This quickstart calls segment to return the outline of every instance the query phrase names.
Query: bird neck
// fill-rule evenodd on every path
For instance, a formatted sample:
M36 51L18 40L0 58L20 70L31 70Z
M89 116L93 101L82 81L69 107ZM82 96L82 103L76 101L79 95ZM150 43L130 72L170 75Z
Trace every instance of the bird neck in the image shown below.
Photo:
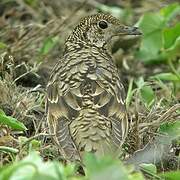
M71 37L70 37L66 40L65 45L64 53L62 54L71 53L69 52L75 53L84 49L89 49L90 52L92 49L96 51L97 52L102 53L106 53L111 54L110 51L110 49L106 43L103 47L98 47L93 44L90 43L92 42L88 42L84 40L77 37L73 37L75 36Z
M108 56L112 56L111 55L110 51L108 47L98 47L93 45L89 43L87 43L83 41L77 41L73 42L69 41L67 41L66 40L65 47L63 55L71 53L77 53L81 51L82 52L95 52L96 54L100 53L100 54L104 53L102 54L107 54Z

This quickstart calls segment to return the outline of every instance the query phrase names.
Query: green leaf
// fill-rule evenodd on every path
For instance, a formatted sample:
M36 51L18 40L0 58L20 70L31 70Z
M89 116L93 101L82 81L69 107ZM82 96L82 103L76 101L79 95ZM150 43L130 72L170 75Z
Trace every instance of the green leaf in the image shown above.
M176 42L178 37L179 39L180 37L180 23L177 24L173 27L169 28L165 28L163 32L164 48L166 49L171 48Z
M100 159L98 159L92 154L87 154L84 161L86 166L86 171L89 179L94 180L104 179L119 180L119 179L128 180L128 173L124 166L122 166L121 162L118 160L113 159L107 156L104 157Z
M172 48L166 49L165 50L162 54L163 54L164 57L165 55L166 59L171 59L169 60L176 59L179 55L180 57L180 38L179 36L176 40L176 41L173 46L170 47Z
M138 25L142 32L143 32L143 36L139 52L137 54L136 52L136 57L140 59L145 62L151 61L151 59L156 60L154 59L159 59L159 52L163 46L162 31L165 25L164 22L163 18L157 13L147 13L142 17L138 23Z
M140 89L145 85L147 84L145 83L143 77L139 77L137 81L135 82L138 88Z
M151 76L151 79L159 79L163 81L179 81L178 77L176 75L172 73L159 73L161 74L157 74L153 76Z
M15 153L15 154L19 152L19 150L11 147L4 146L0 146L0 151L2 151L8 153Z
M177 121L170 123L168 122L161 124L158 132L160 133L167 134L172 140L177 138L180 137L180 121L177 120Z
M55 180L62 179L61 177L59 178L56 173L55 163L51 162L44 163L41 159L39 155L36 154L38 153L32 152L27 157L20 161L15 163L12 165L8 167L3 171L1 173L0 178L4 179L19 180L26 180L24 179L30 180L37 179L42 179L47 180L45 179ZM58 167L62 167L60 163ZM20 175L22 176L19 176Z
M146 104L147 105L149 106L155 99L155 95L151 87L149 86L144 86L140 89L141 95L141 96L143 100Z
M0 114L0 124L3 124L8 126L15 130L23 130L21 131L26 130L28 129L24 126L24 124L20 122L16 119L10 116L6 116L5 114L1 113Z
M165 7L160 10L160 14L167 20L165 21L170 21L172 18L178 14L180 14L180 5L177 3L172 3L174 4L170 4L170 5Z
M41 179L46 180L74 180L78 179L80 180L80 178L76 178L75 170L75 166L73 163L66 165L68 166L63 166L60 162L56 162L50 161L44 162L38 154L37 152L31 152L29 155L22 160L14 163L6 167L7 168L0 169L0 179L9 180L7 179L16 180L37 180Z
M161 54L157 53L153 54L152 52L147 49L143 49L143 48L139 50L140 51L135 52L135 57L140 60L144 62L146 64L152 64L161 63L165 62L166 58L167 55L165 54Z
M147 172L148 172L152 174L157 174L157 169L155 165L153 164L149 164L143 163L139 165L141 166L140 167Z
M6 49L7 47L7 45L5 43L1 42L0 43L0 49Z
M163 173L160 175L163 179L168 180L179 180L180 178L180 171L173 171L171 172L167 172Z
M180 30L179 23L173 27L169 28L169 20L172 20L175 15L180 14L180 4L176 3L163 8L160 12L156 13L147 13L143 16L140 19L138 23L137 23L143 33L142 40L139 51L135 53L136 58L140 59L141 60L147 64L152 63L166 62L167 59L173 59L179 56L180 54Z
M39 151L37 150L40 150L41 145L41 141L40 141L33 139L30 143L30 145L31 149Z
M162 30L165 25L164 22L164 18L163 20L162 16L157 13L147 13L141 17L137 24L138 26L142 31L144 36L150 35L151 34L157 31L158 31Z
M162 37L162 30L157 30L152 33L145 36L144 37L142 41L141 48L140 46L140 51L143 50L149 50L147 51L153 55L159 54L158 53L160 50L163 44Z
M142 99L147 106L151 105L151 104L155 99L155 95L151 87L147 85L146 81L145 83L143 77L140 77L136 82L136 84L139 90L140 90L140 94Z
M64 167L64 171L63 172L65 176L66 177L70 177L75 174L77 169L76 168L76 164L72 163L70 164L69 164ZM58 165L58 163L55 164ZM74 178L74 180L75 180L75 179Z
M38 3L38 0L24 0L25 3L32 7L37 7Z
M0 115L5 115L5 113L1 108L0 111Z
M136 173L138 172L134 173L130 175L129 175L128 179L129 177L129 180L145 180L142 174L140 173Z
M55 46L58 42L59 41L59 37L57 36L53 37L50 37L46 38L41 49L40 50L40 54L45 55L49 53Z

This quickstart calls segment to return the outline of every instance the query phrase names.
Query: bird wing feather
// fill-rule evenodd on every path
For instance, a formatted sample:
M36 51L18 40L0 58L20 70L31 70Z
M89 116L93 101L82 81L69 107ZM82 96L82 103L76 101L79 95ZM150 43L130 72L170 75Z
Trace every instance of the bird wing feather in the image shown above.
M55 67L48 83L47 88L48 96L47 94L48 104L47 102L48 110L48 117L51 131L62 139L56 139L62 148L63 149L68 149L65 154L74 148L74 151L71 151L70 155L77 153L77 148L71 136L69 129L69 125L72 121L78 117L80 112L82 108L82 101L83 95L81 89L83 89L84 84L87 80L92 82L92 90L94 98L94 107L96 107L99 114L110 119L112 127L111 131L112 139L117 146L119 146L122 144L122 140L126 133L127 126L126 111L124 101L124 89L121 83L118 75L117 70L113 63L109 64L109 59L105 62L103 56L96 60L96 57L90 56L86 53L83 57L76 57L76 54L73 58L62 58ZM54 120L52 122L52 116ZM57 125L52 125L54 123Z

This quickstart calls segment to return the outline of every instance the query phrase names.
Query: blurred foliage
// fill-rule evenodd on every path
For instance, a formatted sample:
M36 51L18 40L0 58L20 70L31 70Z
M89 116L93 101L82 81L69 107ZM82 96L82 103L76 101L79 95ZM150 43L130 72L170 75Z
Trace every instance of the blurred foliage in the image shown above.
M4 146L0 146L0 152L9 153L17 153L20 151L18 149L10 147Z
M169 180L176 180L180 179L180 171L175 171L177 172L168 172L164 174L161 175L162 179Z
M143 170L148 172L152 174L157 174L157 169L155 165L153 164L148 164L142 163L140 166Z
M7 179L16 180L24 179L31 180L37 179L52 180L56 180L60 179L64 180L69 179L73 179L75 178L75 173L74 175L75 170L75 165L71 164L64 166L60 163L56 162L43 162L39 155L37 153L33 152L27 156L27 157L22 160L18 162L14 162L12 165L8 166L6 166L0 169L0 179L3 180L9 180Z
M159 129L159 133L165 134L165 135L169 136L168 140L169 139L171 140L176 139L180 137L180 121L176 121L172 123L165 122L167 123L165 123L161 124Z
M151 86L148 85L147 82L146 83L142 77L140 77L136 82L138 89L139 89L142 100L146 106L147 107L151 105L152 105L152 104L156 99L153 89L152 90Z
M38 3L38 0L24 0L25 3L32 7L36 7Z
M120 180L118 179L129 180L142 180L144 179L141 173L135 172L134 171L134 167L131 166L127 167L122 164L119 160L111 159L113 158L109 157L108 156L101 159L97 159L94 155L90 154L87 154L85 157L85 171L88 178L89 179L94 180L105 179Z
M158 74L157 74L153 76L151 76L151 78L155 78L163 81L167 81L178 82L178 84L180 80L179 77L172 73L160 73Z
M143 33L142 43L141 44L139 52L137 53L137 57L141 59L143 62L148 63L165 62L169 59L173 59L179 56L180 54L180 22L179 24L178 19L177 17L176 23L174 23L176 18L180 13L180 6L177 2L160 10L159 12L155 13L145 13L139 21L138 24Z
M39 155L35 152L31 152L30 154L21 161L17 161L10 165L0 168L0 179L5 180L11 179L12 180L18 180L22 179L31 180L38 179L51 180L82 180L89 179L93 180L106 179L117 180L121 179L126 180L144 180L143 175L139 172L134 172L134 167L127 167L123 166L119 160L115 160L109 157L105 157L101 159L96 159L94 155L90 154L86 155L85 160L85 164L86 168L85 169L86 175L84 176L78 174L78 166L72 163L65 166L61 163L54 161L43 162Z
M71 163L67 165L63 165L62 163L55 161L50 161L44 162L41 158L37 152L33 151L29 153L29 155L20 161L16 161L12 164L0 168L0 180L31 180L37 179L52 180L98 180L102 179L121 180L121 179L126 180L144 180L146 179L141 172L136 172L133 166L125 166L118 160L113 159L109 157L105 157L98 159L92 154L87 154L84 160L85 166L84 171L85 169L85 176L80 175L77 168L79 168L78 164ZM151 179L164 179L164 177L168 179L177 180L180 178L180 172L169 172L161 174L157 174L157 170L155 165L151 164L141 164L141 169L148 174Z
M116 6L108 6L103 4L99 4L97 7L97 9L98 9L103 12L106 13L112 14L114 17L119 18L120 18L122 22L127 22L125 23L130 24L132 20L133 12L134 11L130 8L128 8L124 9Z
M59 41L59 37L57 36L53 37L48 37L48 38L44 40L43 46L41 47L40 52L41 55L45 55L49 53L54 47L58 42Z

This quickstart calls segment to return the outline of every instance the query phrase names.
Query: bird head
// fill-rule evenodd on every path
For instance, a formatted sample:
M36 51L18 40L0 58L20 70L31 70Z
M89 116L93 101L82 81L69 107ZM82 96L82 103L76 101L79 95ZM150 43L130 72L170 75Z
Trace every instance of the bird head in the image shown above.
M111 15L107 14L103 14L99 13L94 15L88 16L82 19L78 25L75 28L73 32L70 36L69 39L73 40L73 41L77 40L82 41L91 45L93 45L97 47L102 47L110 41L114 36L133 35L141 35L141 34L140 30L136 27L131 27L124 25L116 18Z

